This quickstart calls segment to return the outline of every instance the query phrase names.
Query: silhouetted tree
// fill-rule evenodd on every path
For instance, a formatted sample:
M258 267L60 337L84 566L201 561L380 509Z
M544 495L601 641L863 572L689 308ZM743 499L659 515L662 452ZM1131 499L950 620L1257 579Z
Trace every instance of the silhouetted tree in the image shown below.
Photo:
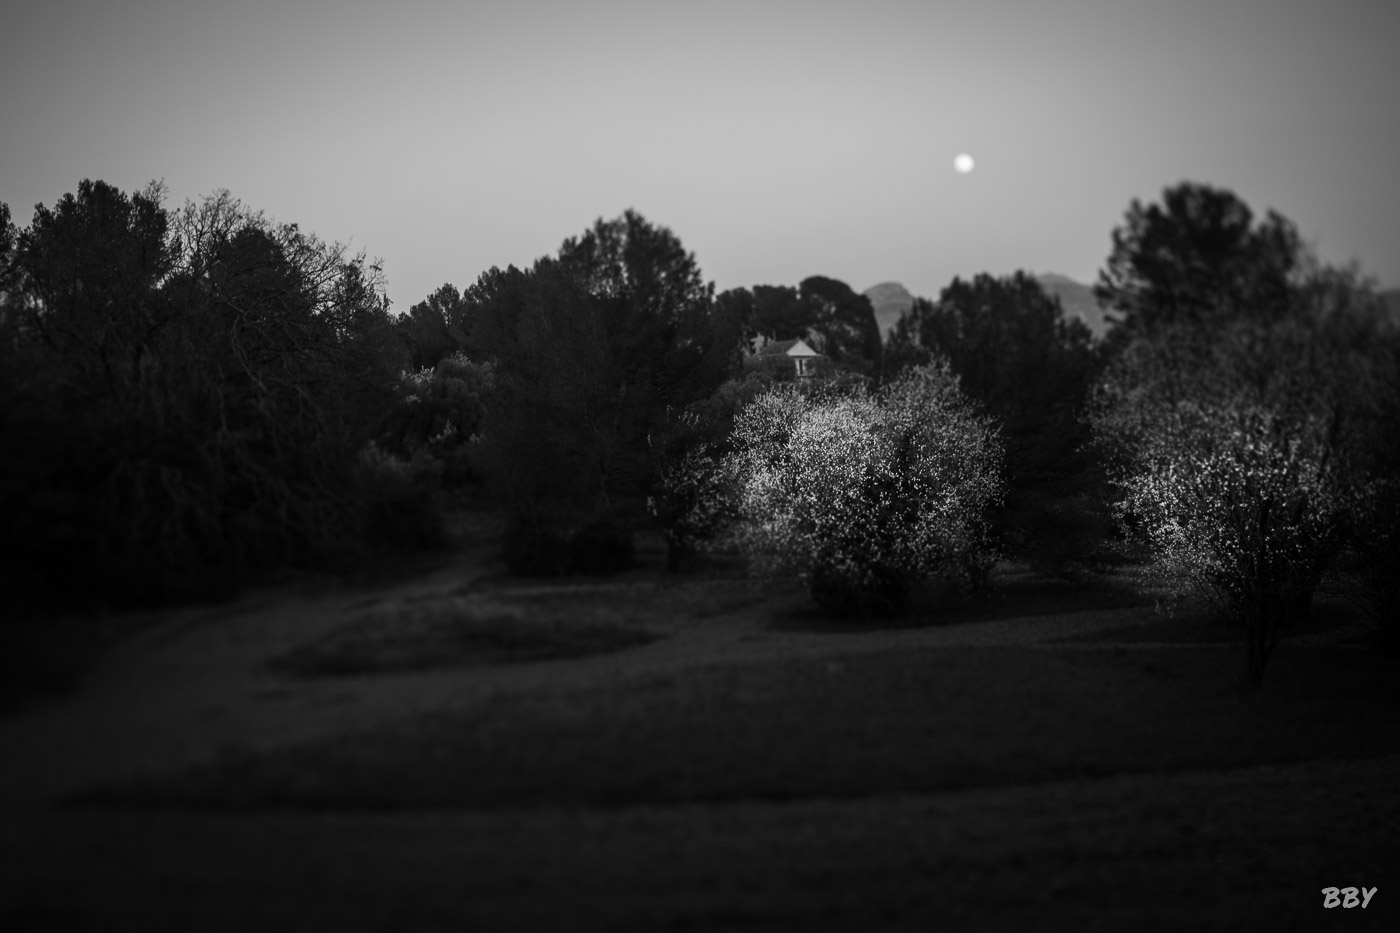
M799 300L812 310L813 323L810 328L814 348L835 361L872 376L879 373L882 349L880 333L873 306L868 298L855 292L843 282L820 276L813 276L803 280L799 287Z
M967 394L1001 422L1005 439L1008 494L1005 511L997 517L998 528L1013 551L1058 572L1071 572L1091 555L1109 528L1106 512L1095 501L1099 488L1098 463L1088 444L1090 433L1080 414L1101 363L1091 334L1083 322L1065 316L1057 298L1046 294L1034 277L1019 271L1005 278L981 274L969 282L956 277L941 293L937 304L921 298L898 320L886 347L886 374L937 359L947 359Z
M693 257L673 234L630 211L614 221L599 221L581 237L566 239L557 258L539 259L529 271L491 269L466 291L464 317L467 352L494 365L498 387L483 427L483 459L489 479L512 511L513 564L520 570L557 571L567 563L567 537L614 511L617 499L644 496L654 479L657 467L651 438L664 430L669 414L710 393L729 375L741 337L736 315L715 313L712 286L703 282Z
M460 341L452 332L462 319L464 308L462 295L455 286L446 282L424 300L412 306L407 314L398 317L397 324L409 351L411 368L415 371L436 366L443 359L450 356L459 349Z
M1112 251L1094 289L1099 302L1114 309L1123 320L1113 333L1116 340L1171 324L1200 325L1244 314L1269 317L1286 307L1303 248L1294 224L1272 210L1256 225L1251 208L1230 191L1187 181L1164 191L1161 204L1144 205L1134 198L1122 225L1112 232Z
M7 519L0 537L6 567L19 568L31 604L87 598L96 602L157 601L228 585L246 572L337 560L367 542L354 456L381 416L402 361L391 331L379 267L287 225L273 225L223 192L172 215L161 206L157 186L129 196L102 182L86 181L52 208L38 207L30 227L17 233L3 270L5 335L0 393L7 403L0 422L0 491Z

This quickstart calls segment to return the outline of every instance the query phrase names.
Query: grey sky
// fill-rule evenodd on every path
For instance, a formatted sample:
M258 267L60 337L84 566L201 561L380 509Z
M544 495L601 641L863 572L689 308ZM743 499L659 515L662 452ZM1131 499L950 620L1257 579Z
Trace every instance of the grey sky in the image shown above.
M508 2L104 2L46 1L8 18L0 39L0 194L19 224L90 176L130 189L163 178L173 206L225 186L248 205L384 258L395 310L403 311L446 280L463 287L492 265L527 264L598 219L633 207L676 232L720 288L831 275L859 289L890 279L932 297L954 276L1025 269L1092 281L1130 198L1156 199L1164 187L1185 179L1231 187L1261 213L1271 206L1291 218L1330 261L1356 260L1386 285L1400 285L1399 56L1400 3L1377 0L1177 0L977 0L973 2ZM976 157L976 171L960 176L951 162L963 150Z

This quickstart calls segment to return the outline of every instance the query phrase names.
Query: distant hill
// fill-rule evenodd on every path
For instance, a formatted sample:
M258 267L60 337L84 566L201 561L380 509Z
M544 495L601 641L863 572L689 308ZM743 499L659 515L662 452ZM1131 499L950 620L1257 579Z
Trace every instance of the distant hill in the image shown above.
M1108 310L1099 305L1093 294L1093 288L1058 274L1047 273L1035 277L1046 293L1059 298L1061 305L1067 316L1076 317L1083 321L1096 337L1103 337L1111 326L1107 318Z
M1083 320L1097 337L1102 337L1111 326L1106 318L1107 312L1094 299L1092 287L1057 274L1044 274L1035 278L1048 294L1058 297L1066 314ZM915 297L898 282L886 282L871 287L863 293L872 302L882 338L887 337L900 316L912 306Z
M900 284L895 282L887 282L873 286L862 293L869 299L874 307L876 321L879 326L882 340L886 338L893 329L900 315L912 307L914 296Z

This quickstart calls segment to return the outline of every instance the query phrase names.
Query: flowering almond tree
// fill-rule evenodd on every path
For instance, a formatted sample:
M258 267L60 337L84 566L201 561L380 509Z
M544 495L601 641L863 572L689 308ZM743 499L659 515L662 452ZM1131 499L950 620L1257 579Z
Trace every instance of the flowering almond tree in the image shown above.
M1101 437L1117 441L1124 455L1117 480L1121 493L1117 510L1137 526L1154 557L1154 565L1175 593L1202 596L1242 628L1247 644L1248 680L1256 686L1294 608L1312 592L1340 542L1346 511L1346 485L1335 454L1335 424L1317 413L1283 415L1275 409L1228 398L1210 403L1193 399L1149 406L1142 398L1122 397L1117 408L1100 412L1096 427Z
M952 577L975 587L984 581L994 559L986 524L986 511L1001 495L999 436L990 421L978 415L944 362L913 370L877 396L858 391L845 395L774 391L759 397L738 415L732 439L734 450L722 463L738 516L730 535L761 573L795 576L807 585L818 604L836 613L894 615L904 610L911 583L932 576Z

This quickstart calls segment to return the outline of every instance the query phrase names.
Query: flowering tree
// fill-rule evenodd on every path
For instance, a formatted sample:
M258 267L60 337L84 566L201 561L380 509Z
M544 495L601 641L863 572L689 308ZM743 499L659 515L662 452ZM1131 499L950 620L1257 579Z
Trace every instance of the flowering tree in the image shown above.
M993 559L985 518L987 509L1001 495L999 438L989 421L978 415L944 362L914 370L875 397L860 389L844 395L775 390L758 398L738 415L732 439L735 449L719 466L734 501L733 539L763 573L794 576L806 583L818 604L833 612L895 614L904 608L912 581L931 576L950 576L974 586L984 581Z
M1304 610L1342 542L1354 496L1348 476L1343 399L1337 390L1346 354L1321 351L1337 339L1336 328L1296 317L1265 325L1244 321L1206 333L1193 330L1133 341L1113 364L1098 392L1092 417L1095 434L1116 456L1117 514L1147 544L1155 567L1177 596L1201 596L1239 625L1247 643L1248 680L1256 686L1286 624Z
M1120 508L1138 517L1160 570L1177 591L1202 594L1244 628L1250 681L1257 685L1291 610L1314 589L1338 543L1344 510L1344 489L1331 449L1329 425L1318 416L1292 421L1264 408L1181 404L1163 416L1150 440L1138 450L1135 466L1122 476Z

